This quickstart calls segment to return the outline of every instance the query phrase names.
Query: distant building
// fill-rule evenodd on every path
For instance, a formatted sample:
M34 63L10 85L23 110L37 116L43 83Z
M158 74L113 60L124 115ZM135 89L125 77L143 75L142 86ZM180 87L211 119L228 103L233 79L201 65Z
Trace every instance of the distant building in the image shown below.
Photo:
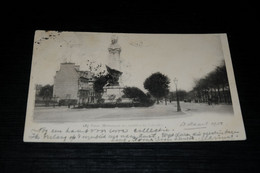
M94 80L94 74L89 71L80 71L79 66L74 63L61 63L60 66L60 70L56 72L54 79L53 97L57 98L59 100L73 100L77 102L78 103L94 103L96 102L94 89L93 90Z
M43 86L39 84L36 84L35 86L36 94L35 92L36 96L39 96L41 90Z
M43 100L43 97L40 96L41 88L42 90L43 86L39 84L36 84L35 87L35 103L36 103Z

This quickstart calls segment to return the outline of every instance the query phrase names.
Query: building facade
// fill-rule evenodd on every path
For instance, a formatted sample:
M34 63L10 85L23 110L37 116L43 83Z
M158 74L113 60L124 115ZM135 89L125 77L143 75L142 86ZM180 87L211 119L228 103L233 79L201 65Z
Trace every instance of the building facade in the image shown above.
M75 65L75 63L61 63L60 66L60 70L56 72L56 74L54 78L53 97L57 99L58 100L68 100L66 101L73 100L74 102L81 103L94 103L96 102L94 89L93 90L94 80L94 74L88 71L80 71L79 66Z

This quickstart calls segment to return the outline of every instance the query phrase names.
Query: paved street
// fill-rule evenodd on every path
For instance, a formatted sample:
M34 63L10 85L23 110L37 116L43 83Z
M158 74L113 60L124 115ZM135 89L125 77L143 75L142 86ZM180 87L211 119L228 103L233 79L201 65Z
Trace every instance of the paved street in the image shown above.
M176 102L166 104L162 103L158 105L155 104L154 106L145 108L113 108L79 109L72 109L65 107L54 107L56 108L51 107L45 108L47 107L36 107L34 113L34 120L37 122L80 122L101 121L131 120L157 119L181 118L191 116L195 116L198 114L207 114L228 116L233 115L232 105L208 105L204 103L188 103L180 102L181 106L182 112L177 112Z

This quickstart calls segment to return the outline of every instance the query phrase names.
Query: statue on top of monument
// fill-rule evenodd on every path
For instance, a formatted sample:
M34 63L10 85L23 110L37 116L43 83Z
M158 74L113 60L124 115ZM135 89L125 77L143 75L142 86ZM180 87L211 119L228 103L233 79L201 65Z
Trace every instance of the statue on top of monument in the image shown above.
M116 35L112 35L111 39L111 43L108 49L109 53L110 55L110 53L113 54L118 54L118 57L116 58L120 58L121 47L118 43L118 37Z
M118 37L116 35L112 35L111 40L112 45L113 44L117 43Z

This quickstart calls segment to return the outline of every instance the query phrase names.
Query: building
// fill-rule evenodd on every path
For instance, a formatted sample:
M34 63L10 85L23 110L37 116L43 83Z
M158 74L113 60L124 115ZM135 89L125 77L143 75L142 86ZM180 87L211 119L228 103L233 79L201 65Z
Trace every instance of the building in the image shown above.
M89 71L80 71L79 66L74 63L61 63L60 66L60 70L56 72L54 79L53 97L60 101L63 100L67 102L68 104L68 101L75 103L94 103L96 102L94 89L93 90L94 80L94 74Z
M36 97L39 96L41 90L43 86L39 84L36 84L35 86L35 90L36 94L35 92Z

